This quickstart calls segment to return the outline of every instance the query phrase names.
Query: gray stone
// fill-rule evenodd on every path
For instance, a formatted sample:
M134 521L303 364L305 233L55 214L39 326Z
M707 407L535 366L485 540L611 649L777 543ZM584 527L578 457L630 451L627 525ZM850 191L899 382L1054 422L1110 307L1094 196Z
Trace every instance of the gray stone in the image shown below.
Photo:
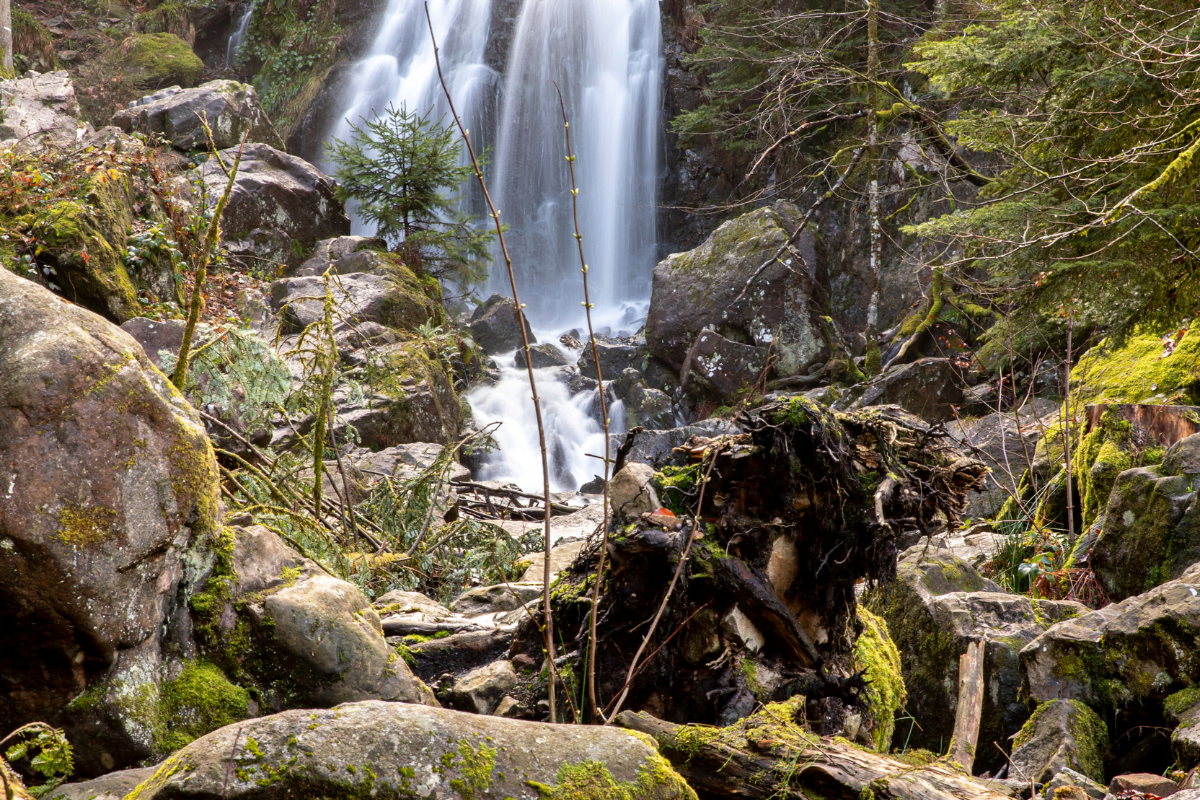
M51 72L44 75L31 71L23 78L0 81L0 141L23 140L22 146L30 146L42 142L64 146L71 145L93 132L91 126L80 120L80 110L69 73L65 71Z
M113 772L91 780L61 785L48 796L53 800L121 800L143 782L155 774L157 766Z
M642 373L634 369L630 368L623 371L618 379L611 384L614 394L625 403L625 417L627 430L639 426L647 430L666 430L674 427L676 423L675 405L665 392L648 387Z
M1084 798L1092 798L1096 800L1103 800L1107 792L1106 787L1085 775L1069 768L1064 768L1056 774L1045 786L1042 795L1046 800L1064 800L1063 796L1056 792L1062 787L1076 787L1079 791L1076 796L1080 800Z
M1079 700L1103 710L1135 701L1150 708L1175 692L1200 682L1200 662L1190 658L1178 658L1172 655L1200 651L1200 630L1194 621L1200 618L1200 565L1193 565L1179 578L1151 590L1078 617L1052 625L1021 651L1021 663L1029 696L1038 702L1060 699Z
M471 671L456 681L450 691L450 702L457 709L477 714L489 714L503 696L517 684L517 675L511 663L506 660L500 660Z
M373 605L380 614L418 614L433 621L442 621L452 619L455 615L451 611L434 600L420 593L400 590L394 590L383 595L374 601Z
M312 248L319 240L350 234L350 222L343 205L334 195L334 181L308 162L261 143L246 145L230 198L222 216L222 236L233 252L248 257L266 258L276 263L296 263L298 251ZM199 170L207 191L207 201L210 208L214 207L226 187L227 175L211 157ZM232 168L238 148L228 148L218 152L226 165Z
M248 132L249 142L266 144L282 152L284 145L263 109L254 86L230 80L215 80L190 89L171 88L140 99L113 116L111 123L126 133L160 134L176 148L185 151L207 150L210 145L200 118L207 119L216 149L236 148Z
M948 358L923 358L910 363L892 367L868 384L860 396L851 403L846 402L850 395L834 404L837 408L895 404L931 423L946 422L956 418L956 409L964 404L961 386L962 381Z
M337 309L339 323L373 322L388 327L403 329L412 329L428 321L436 311L423 295L415 298L386 275L355 273L342 276L329 284ZM284 333L297 333L323 317L325 290L323 279L315 277L298 277L279 280L271 284L271 306L279 314Z
M522 346L521 328L515 303L512 299L495 293L473 313L468 327L475 342L489 355L494 355L508 352ZM536 340L526 318L525 323L526 334L530 344L534 344Z
M1115 776L1108 786L1108 792L1115 795L1127 792L1137 792L1162 797L1167 797L1176 794L1178 789L1176 782L1161 775L1146 773L1133 773Z
M572 541L553 546L550 552L551 582L564 569L570 566L578 556L584 545L583 541ZM535 552L528 556L529 565L525 570L520 580L525 583L536 582L540 583L543 579L545 556L544 552Z
M1171 457L1160 466L1127 469L1117 475L1105 507L1099 535L1091 551L1089 563L1110 599L1122 600L1179 576L1191 565L1200 561L1200 506L1194 474L1176 474L1174 469L1191 469L1190 463L1198 457L1192 450L1200 448L1200 434L1181 440L1169 452Z
M735 435L742 432L740 426L728 420L713 418L683 427L660 430L646 430L636 435L633 444L626 457L626 463L641 463L655 465L662 463L671 456L673 448L681 446L693 436L706 437L713 437L728 433ZM625 435L614 435L612 449L614 453L624 442Z
M1055 700L1039 706L1015 738L1010 763L1010 776L1039 785L1045 784L1065 769L1071 769L1095 781L1104 780L1103 756L1108 744L1108 733L1104 723L1091 709L1079 701Z
M562 768L594 763L620 785L632 787L627 800L682 800L696 795L646 741L616 727L549 725L396 703L362 702L319 711L291 711L221 729L192 743L163 764L139 795L140 800L165 800L169 798L207 798L281 800L285 798L371 795L379 797L420 797L429 800L487 796L532 800L540 795L530 785L553 787L563 780ZM253 752L244 743L254 741Z
M550 342L530 346L530 356L534 368L560 367L568 365L570 361L560 350ZM517 369L525 369L526 365L525 354L522 347L518 347L515 356L515 361Z
M542 582L528 584L513 583L474 588L460 595L451 603L451 609L456 613L466 617L512 611L534 604L542 595Z
M351 235L318 241L311 255L291 274L295 277L312 276L319 277L330 269L337 274L363 273L383 270L386 263L380 254L388 252L385 240L375 238Z
M140 317L136 317L121 324L121 329L134 338L143 349L146 355L156 368L162 369L163 365L160 353L164 351L177 358L187 321L179 319L157 320ZM200 341L193 344L199 345Z
M650 357L648 348L644 341L639 344L634 340L609 339L598 336L596 340L596 351L599 356L601 374L606 382L615 380L628 369L634 369L640 372L644 370ZM583 341L583 348L577 364L580 374L590 379L594 379L596 375L596 359L590 341Z
M780 202L771 207L758 209L726 222L694 250L669 256L654 268L651 303L646 324L646 338L651 353L675 369L681 369L700 332L707 327L731 342L771 349L778 376L806 374L812 365L826 361L829 351L819 305L813 298L815 287L807 269L787 255L758 272L777 253L798 220L798 209L789 203Z
M731 401L753 388L762 375L767 363L768 348L741 344L726 339L713 331L706 330L700 332L685 359L681 371L683 391L696 399L710 398L720 401Z
M1200 475L1200 434L1194 434L1176 442L1169 447L1163 459L1162 466L1163 473L1169 475Z
M130 335L98 316L5 269L0 269L0 524L0 672L13 690L0 692L0 728L9 731L33 719L65 728L75 748L79 776L92 776L154 756L155 743L148 728L120 709L137 693L157 692L166 655L190 647L185 631L167 621L186 618L186 598L202 565L211 558L211 538L217 531L217 471L208 438L195 410L172 388ZM69 707L70 701L87 691L91 702Z
M1194 690L1185 690L1166 700L1164 705L1167 718L1176 726L1171 735L1172 750L1177 764L1183 769L1191 769L1200 764L1200 699Z
M631 463L626 465L611 479L609 489L609 499L613 514L618 522L636 520L641 514L655 511L661 506L656 492L651 483L655 470L646 464Z

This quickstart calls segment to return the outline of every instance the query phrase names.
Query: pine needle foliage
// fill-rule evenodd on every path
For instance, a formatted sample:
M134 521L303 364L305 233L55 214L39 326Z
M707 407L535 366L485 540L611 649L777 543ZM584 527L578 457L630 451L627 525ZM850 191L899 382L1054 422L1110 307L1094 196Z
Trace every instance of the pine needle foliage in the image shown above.
M485 279L494 232L478 225L460 207L460 196L464 183L474 178L472 167L460 163L460 146L456 131L432 118L432 111L420 115L403 107L390 106L383 114L351 126L351 141L332 140L327 147L327 157L336 167L339 199L356 201L362 219L378 226L378 235L388 241L419 276L428 274L467 290Z

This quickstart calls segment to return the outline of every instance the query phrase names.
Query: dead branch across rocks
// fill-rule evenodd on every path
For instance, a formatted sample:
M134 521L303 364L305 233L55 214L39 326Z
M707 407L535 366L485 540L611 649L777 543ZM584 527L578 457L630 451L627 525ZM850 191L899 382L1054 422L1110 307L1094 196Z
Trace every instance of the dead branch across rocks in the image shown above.
M606 551L610 562L598 604L597 697L602 709L623 691L630 664L658 607L667 603L660 624L644 652L652 654L631 680L626 706L674 721L728 725L748 716L759 704L804 695L810 723L819 734L843 734L848 717L864 721L850 725L865 742L878 721L863 713L865 681L854 651L861 625L856 615L855 587L862 581L888 581L895 573L898 539L934 532L956 521L968 491L980 484L987 468L963 456L944 433L891 406L839 413L799 396L772 399L737 419L742 434L691 439L657 470L651 483L660 502L675 515L651 514L613 528ZM593 541L560 577L551 594L561 645L560 673L580 677L587 655L591 594L599 543ZM510 653L543 662L536 619L529 619L517 630ZM667 586L685 552L688 560L673 592L667 596ZM518 713L538 719L535 705L523 705ZM522 696L536 700L541 688L527 685ZM697 515L699 537L687 548ZM711 464L700 509L701 484Z
M818 737L804 729L802 704L794 701L769 705L746 720L724 729L671 724L644 713L622 712L617 724L655 737L663 753L698 792L707 797L745 800L829 798L892 800L1002 800L1008 797L971 778L954 763L942 759L919 766L866 751L845 741Z

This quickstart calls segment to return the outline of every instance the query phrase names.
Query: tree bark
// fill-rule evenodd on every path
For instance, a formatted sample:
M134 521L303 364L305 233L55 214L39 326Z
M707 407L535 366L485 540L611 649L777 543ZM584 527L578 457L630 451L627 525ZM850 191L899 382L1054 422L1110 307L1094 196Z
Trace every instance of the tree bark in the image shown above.
M969 643L966 652L960 657L958 698L955 724L949 756L969 773L972 771L980 729L984 691L983 667L984 641Z
M621 726L653 736L664 754L695 790L708 797L766 800L770 798L865 798L900 800L1007 800L1007 796L997 793L962 772L955 764L942 760L918 767L835 740L815 737L778 715L789 707L781 704L770 706L739 725L721 729L693 725L682 726L660 720L645 713L623 712L617 720Z
M8 78L15 77L13 45L13 25L11 0L0 0L0 48L3 52L3 77Z

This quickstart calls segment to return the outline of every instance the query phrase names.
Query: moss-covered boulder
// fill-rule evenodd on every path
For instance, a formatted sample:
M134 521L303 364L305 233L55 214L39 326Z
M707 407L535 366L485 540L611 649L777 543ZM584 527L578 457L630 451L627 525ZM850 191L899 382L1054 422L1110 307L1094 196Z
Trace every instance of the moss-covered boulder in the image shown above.
M1191 565L1200 561L1200 505L1197 501L1197 490L1200 480L1200 435L1193 435L1173 444L1163 465L1128 469L1116 475L1111 493L1106 493L1107 503L1098 538L1092 547L1090 564L1111 600L1122 600L1178 577Z
M888 752L891 748L897 712L904 706L907 697L899 651L891 638L885 620L860 606L856 612L863 629L855 643L855 664L869 682L866 691L871 739L877 751Z
M1151 333L1132 336L1118 348L1105 341L1085 353L1071 372L1072 396L1084 405L1105 402L1200 405L1200 328L1193 327L1171 347L1165 343L1160 335Z
M811 366L829 358L827 325L814 298L815 287L807 268L787 255L776 261L771 260L789 238L800 217L797 208L789 203L783 202L751 212L724 223L696 249L669 256L654 268L651 303L646 324L646 338L652 355L680 370L701 331L708 327L731 342L762 348L770 346L777 375L790 376L804 373Z
M121 45L123 70L127 78L140 90L152 90L178 84L185 88L196 86L204 72L204 64L185 41L173 33L161 32L157 33L135 34Z
M395 703L361 702L323 711L290 711L217 731L195 742L162 764L155 775L128 795L129 800L224 797L229 800L310 797L369 797L387 800L406 798L470 800L492 798L579 800L693 800L697 796L657 750L651 738L612 727L549 725Z
M900 560L897 580L868 594L863 604L882 617L901 655L902 674L908 698L904 708L914 720L898 724L894 743L941 752L947 747L952 734L957 704L958 660L970 642L985 641L984 664L985 698L975 767L989 771L1002 765L1010 736L1018 731L1029 715L1021 696L1020 650L1042 632L1048 624L1087 611L1078 603L1039 601L1035 607L1028 597L1006 594L959 557L931 549L921 558L921 548L913 548Z
M98 316L0 268L0 475L0 618L0 672L14 689L0 693L0 727L10 730L29 720L47 720L67 729L81 774L98 774L156 754L156 731L145 712L157 705L168 671L167 658L185 647L187 629L176 624L190 584L212 557L218 498L216 461L199 417L127 334Z
M1021 651L1020 658L1028 695L1038 703L1058 699L1079 700L1097 709L1113 712L1134 703L1144 709L1160 708L1165 698L1200 681L1200 565L1192 565L1176 580L1169 581L1147 592L1049 627Z
M402 331L414 331L423 324L438 326L445 321L440 289L436 281L429 279L422 281L393 254L370 254L380 260L380 273L354 273L340 276L329 282L336 309L334 324L340 327L351 323L373 322ZM271 306L279 313L285 333L297 333L323 317L324 312L325 282L319 277L284 278L271 284Z
M437 705L431 692L385 642L379 617L356 587L326 574L313 562L298 555L266 527L230 528L231 551L225 569L216 569L191 602L198 644L207 657L220 665L239 684L253 688L259 707L264 710L333 706L342 703L373 699Z
M1164 703L1164 710L1167 721L1176 726L1171 735L1172 750L1177 764L1184 770L1189 770L1200 764L1200 687L1192 687L1169 696Z
M1040 705L1014 738L1011 760L1010 777L1039 785L1048 783L1057 775L1067 769L1080 773L1092 780L1101 783L1105 780L1104 755L1109 743L1108 731L1103 720L1088 706L1076 700L1053 700Z

